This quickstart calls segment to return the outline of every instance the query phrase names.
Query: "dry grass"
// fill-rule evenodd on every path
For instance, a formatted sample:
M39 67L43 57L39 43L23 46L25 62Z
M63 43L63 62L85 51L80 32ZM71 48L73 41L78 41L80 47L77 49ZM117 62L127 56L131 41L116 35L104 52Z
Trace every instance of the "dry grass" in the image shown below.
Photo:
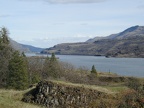
M111 91L117 93L129 90L129 88L125 86L107 86L104 88L106 88Z
M23 97L23 93L24 94L30 90L30 89L24 91L8 90L4 89L0 89L0 108L42 108L42 106L39 106L32 104L25 103L21 101ZM121 92L129 90L129 88L123 85L125 84L121 83L113 83L109 85L101 86L93 85L81 84L68 82L64 81L56 80L49 80L52 81L52 82L57 84L64 85L74 87L81 87L83 88L96 90L102 92L109 94L114 94L114 95ZM141 81L144 81L142 77Z
M27 91L22 91L10 90L0 89L0 108L42 108L42 107L31 104L25 103L21 101L22 98L24 93L28 91L26 90Z
M92 89L102 92L109 94L113 94L126 90L127 90L129 89L125 86L120 85L112 86L104 86L90 85L82 84L72 83L64 81L60 81L52 80L52 82L59 84L61 84L69 86L78 87L82 87L90 89Z

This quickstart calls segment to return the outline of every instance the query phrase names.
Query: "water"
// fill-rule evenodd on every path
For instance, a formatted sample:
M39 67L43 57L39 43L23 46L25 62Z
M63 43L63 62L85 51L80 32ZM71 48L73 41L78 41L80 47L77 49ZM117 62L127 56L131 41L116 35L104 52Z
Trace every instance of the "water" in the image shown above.
M85 56L69 55L56 55L56 57L59 57L60 62L61 61L67 62L72 64L76 67L78 68L79 67L84 67L88 69L91 69L92 65L95 65L97 71L104 72L111 72L116 73L120 75L127 76L144 77L144 58L109 58L93 56ZM35 54L26 54L29 56L35 56ZM42 56L46 56L48 55L44 55Z

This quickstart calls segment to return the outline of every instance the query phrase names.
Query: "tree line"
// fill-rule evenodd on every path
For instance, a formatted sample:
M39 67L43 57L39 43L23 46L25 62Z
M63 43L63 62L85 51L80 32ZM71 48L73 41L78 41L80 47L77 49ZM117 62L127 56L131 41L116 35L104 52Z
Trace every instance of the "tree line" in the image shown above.
M8 28L2 27L0 31L0 87L3 88L16 89L20 90L28 88L29 86L38 82L41 80L44 80L49 78L58 79L63 77L64 79L68 80L72 80L74 79L79 81L80 80L85 80L84 75L87 75L85 74L83 75L78 71L82 70L83 72L85 71L81 69L77 70L71 65L67 63L61 62L56 58L54 53L52 53L51 57L47 57L43 59L39 57L26 57L24 53L22 51L22 53L12 48L12 46L10 45ZM95 76L97 76L97 72L94 66L92 66L92 68L91 73Z

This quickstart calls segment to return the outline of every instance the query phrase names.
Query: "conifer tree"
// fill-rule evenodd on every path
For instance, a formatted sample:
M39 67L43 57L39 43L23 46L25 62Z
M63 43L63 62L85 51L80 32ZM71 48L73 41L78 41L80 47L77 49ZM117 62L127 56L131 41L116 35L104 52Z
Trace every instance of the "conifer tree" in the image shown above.
M59 63L57 60L57 58L56 58L54 53L52 53L51 57L46 59L45 61L43 71L45 72L43 72L45 76L43 77L47 78L50 77L55 78L59 78L60 76L60 70L59 72L60 68Z
M57 62L57 60L54 53L52 53L51 56L50 61L54 63L55 62Z
M2 33L0 33L1 41L0 42L4 44L9 44L8 33L9 35L9 33L7 29L8 28L2 27L0 32Z
M2 29L1 27L0 34L0 85L1 87L5 87L6 86L7 78L8 67L9 61L11 58L13 50L11 46L10 47L9 42L8 37L9 39L8 34L9 34L7 29L4 27Z
M57 58L56 58L54 53L52 53L50 60L49 70L50 76L52 76L54 78L59 78L60 76L60 72L59 69L60 71L59 67L60 69L59 64Z
M12 59L10 60L8 68L9 68L8 79L8 85L7 83L8 88L16 89L20 90L25 89L28 87L28 78L27 67L24 59L23 56L20 55L18 51L15 51L12 56Z
M93 64L91 71L91 73L96 75L97 78L98 74L96 70L94 65Z

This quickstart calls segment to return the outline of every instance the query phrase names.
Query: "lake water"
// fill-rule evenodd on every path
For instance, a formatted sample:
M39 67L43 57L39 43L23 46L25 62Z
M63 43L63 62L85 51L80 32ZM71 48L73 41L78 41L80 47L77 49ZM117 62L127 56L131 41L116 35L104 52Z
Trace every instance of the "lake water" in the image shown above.
M55 56L60 58L58 59L61 61L67 62L72 64L76 67L78 68L79 67L84 67L88 69L91 69L92 65L95 65L97 71L104 72L111 72L116 73L120 75L128 76L143 77L144 77L144 58L111 58L92 56L85 56L69 55L57 55ZM25 55L31 56L35 56L35 54L27 54ZM48 56L46 55L39 55L42 56Z

